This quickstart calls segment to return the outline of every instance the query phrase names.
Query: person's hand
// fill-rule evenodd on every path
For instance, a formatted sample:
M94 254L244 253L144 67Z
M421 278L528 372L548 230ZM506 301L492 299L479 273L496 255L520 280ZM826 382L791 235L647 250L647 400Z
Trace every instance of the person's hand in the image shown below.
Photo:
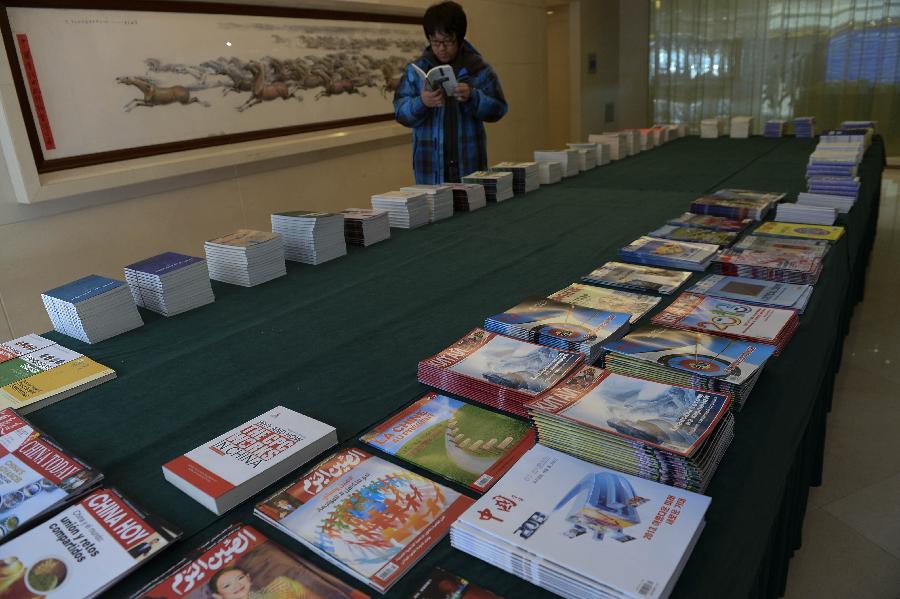
M466 83L459 83L454 89L453 94L457 101L461 102L465 102L469 100L471 93L471 87Z
M421 99L426 106L430 108L436 108L443 105L444 99L442 88L432 91L428 90L425 82L423 82L421 94Z

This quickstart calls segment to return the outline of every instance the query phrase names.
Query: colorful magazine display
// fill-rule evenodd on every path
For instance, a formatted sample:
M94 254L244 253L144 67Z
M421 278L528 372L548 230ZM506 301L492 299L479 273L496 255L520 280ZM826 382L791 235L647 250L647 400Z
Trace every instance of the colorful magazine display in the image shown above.
M830 248L830 244L826 241L805 239L794 239L760 236L750 234L744 236L733 246L732 250L747 250L778 254L804 255L808 254L812 257L823 258Z
M803 285L813 285L817 282L823 267L821 258L808 254L754 251L754 250L732 250L724 251L718 255L712 263L710 271L715 274L761 279Z
M792 284L759 279L718 275L708 275L687 290L692 293L723 298L762 306L793 309L802 314L813 292L813 286Z
M567 303L610 312L626 313L631 315L629 321L633 324L658 304L662 298L652 296L604 288L596 286L573 283L567 287L548 296L551 299Z
M745 230L753 221L750 219L744 219L740 220L686 212L675 218L668 221L668 224L675 225L681 227L694 227L719 231L723 231L739 233Z
M596 285L608 285L614 287L644 291L649 290L665 295L671 294L684 284L691 276L691 272L675 270L618 262L608 262L601 267L582 277L583 281Z
M439 568L435 568L414 594L408 599L503 599L502 597L467 580Z
M360 437L362 441L378 449L480 492L487 490L526 451L534 445L534 433L529 423L442 395L431 392Z
M103 476L57 445L54 440L40 431L10 408L0 410L0 513L0 541L4 541L21 532L43 517L82 495L102 480Z
M257 505L255 514L333 564L380 592L385 592L435 544L446 534L452 522L473 503L471 499L435 482L355 448L336 452L294 482Z
M793 335L799 323L796 311L792 310L764 307L717 298L689 293L682 293L673 303L653 317L652 324L675 328L709 333L751 342L773 344L776 348L775 354L778 355Z
M727 393L705 391L621 375L591 366L583 366L548 395L527 405L538 430L541 443L593 463L666 484L700 492L705 489L733 436L733 416L729 411L731 398Z
M600 597L664 598L669 595L702 530L710 498L597 466L537 444L507 474L502 480L454 523L451 532L451 542L454 547L567 598Z
M133 595L133 599L339 599L367 599L369 595L357 590L283 548L251 526L238 523L230 526L196 549L193 553Z
M758 226L753 232L756 235L791 238L822 240L831 242L835 242L843 236L845 228L841 226L817 225L804 224L787 222L775 222L769 221Z
M704 196L693 201L690 208L690 212L699 214L716 216L739 220L750 219L759 221L763 219L772 207L784 197L785 193L762 192L732 189L722 189L710 195Z
M528 416L523 403L536 398L559 382L584 359L582 355L522 341L476 328L452 345L433 357L420 361L418 367L418 380L433 387L522 416Z
M619 254L623 259L640 264L666 267L697 271L704 271L719 249L717 245L660 239L648 236L644 236L619 250Z
M651 237L680 241L694 242L712 244L720 246L729 246L733 244L737 238L738 234L734 232L726 231L717 231L703 228L679 226L668 224L646 234Z
M91 598L99 595L168 545L181 535L180 531L141 510L112 488L101 488L36 527L0 546L0 574L3 586L0 595L4 599L33 599L37 597Z
M83 390L93 387L116 377L115 371L84 356L81 356L54 367L0 388L0 409L11 407L24 415L66 398Z
M164 477L172 484L215 513L220 515L337 443L336 428L284 407L278 406L169 462L162 466Z

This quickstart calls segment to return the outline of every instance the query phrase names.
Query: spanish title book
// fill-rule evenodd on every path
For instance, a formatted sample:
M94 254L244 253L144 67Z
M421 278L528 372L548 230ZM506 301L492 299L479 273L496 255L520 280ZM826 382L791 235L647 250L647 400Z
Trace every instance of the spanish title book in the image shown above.
M102 480L103 475L63 449L53 440L11 409L0 410L0 513L0 542L4 542L25 530L41 518L82 495Z
M354 588L290 552L249 525L238 523L226 528L134 595L133 599L366 599L370 596Z
M337 443L336 428L284 407L278 406L169 462L162 467L166 479L208 509L220 515Z
M535 444L534 433L528 422L495 412L443 395L431 392L376 427L361 437L362 441L378 449L480 492L487 490L526 451Z
M0 409L8 407L15 408L20 414L24 415L66 398L83 390L93 387L116 377L115 371L84 356L80 356L56 367L43 371L0 388Z
M380 592L385 592L448 532L451 523L472 504L473 500L446 487L356 448L349 448L337 452L317 465L297 480L257 505L255 514L333 564Z
M451 540L453 546L565 597L618 596L658 599L668 596L703 528L705 515L711 501L708 497L596 466L542 445L535 445L493 489L462 515L452 527Z
M97 596L170 544L181 535L180 531L141 509L112 488L101 488L34 528L0 547L0 596L4 599L33 599L37 597L60 598L89 598Z
M440 568L434 568L428 577L409 599L503 599L502 597L480 586Z

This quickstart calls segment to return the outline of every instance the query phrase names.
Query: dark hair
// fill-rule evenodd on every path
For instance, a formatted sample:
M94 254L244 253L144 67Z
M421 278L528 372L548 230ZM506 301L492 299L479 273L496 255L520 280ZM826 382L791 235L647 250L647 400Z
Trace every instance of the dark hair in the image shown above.
M221 576L227 572L236 570L240 571L246 575L248 573L244 569L236 565L231 565L233 566L228 566L214 573L207 584L210 591L214 593L218 594L217 585L218 581Z
M426 37L431 38L436 33L443 33L454 36L458 42L462 42L465 37L467 29L467 18L461 5L452 1L444 1L429 7L426 11L424 16L423 27Z

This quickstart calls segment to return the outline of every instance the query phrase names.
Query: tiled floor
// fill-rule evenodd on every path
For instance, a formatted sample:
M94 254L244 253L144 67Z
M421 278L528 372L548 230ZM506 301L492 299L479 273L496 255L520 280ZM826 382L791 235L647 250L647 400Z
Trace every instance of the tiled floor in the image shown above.
M900 169L885 170L877 237L868 270L865 300L856 307L845 349L832 410L828 417L823 486L812 489L803 531L803 545L790 562L786 599L900 599L900 369L900 196Z

